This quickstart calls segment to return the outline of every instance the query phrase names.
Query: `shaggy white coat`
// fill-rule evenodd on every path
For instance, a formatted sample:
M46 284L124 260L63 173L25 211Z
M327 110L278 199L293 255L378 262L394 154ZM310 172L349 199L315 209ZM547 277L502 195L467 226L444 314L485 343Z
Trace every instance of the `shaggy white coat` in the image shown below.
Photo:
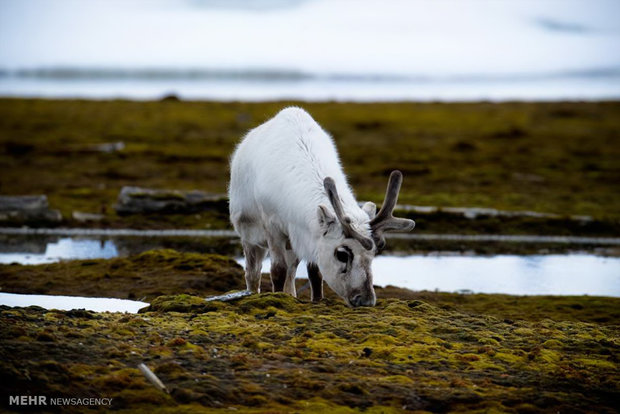
M288 236L294 251L300 259L309 262L317 262L317 245L322 234L317 211L319 205L325 205L333 215L333 209L326 195L323 182L326 177L333 177L346 214L351 218L353 226L363 235L370 237L369 216L359 206L345 177L333 139L318 124L305 110L295 107L289 107L279 112L275 117L249 132L237 147L231 159L231 177L229 192L231 218L236 230L244 241L266 247L266 232L280 232ZM244 223L255 223L255 225L237 225L240 221Z

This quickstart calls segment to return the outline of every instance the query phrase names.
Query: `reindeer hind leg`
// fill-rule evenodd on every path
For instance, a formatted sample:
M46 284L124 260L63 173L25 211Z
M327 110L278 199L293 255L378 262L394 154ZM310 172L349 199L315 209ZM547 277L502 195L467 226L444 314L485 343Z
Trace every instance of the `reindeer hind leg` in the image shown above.
M266 250L264 247L242 242L246 262L245 271L246 289L254 293L259 293L260 291L261 274L262 262L266 254Z

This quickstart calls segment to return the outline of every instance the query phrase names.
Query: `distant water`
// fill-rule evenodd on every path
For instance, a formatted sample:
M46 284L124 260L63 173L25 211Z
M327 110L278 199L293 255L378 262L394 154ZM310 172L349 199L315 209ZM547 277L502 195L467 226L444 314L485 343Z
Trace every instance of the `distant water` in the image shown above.
M482 293L500 293L520 295L591 295L620 297L620 258L599 256L588 254L569 254L565 255L505 255L491 256L427 255L396 256L382 255L375 258L373 262L374 285L383 286L392 285L415 290L435 290L451 292L460 291ZM0 263L39 264L57 262L61 260L107 258L119 256L121 248L112 240L104 241L74 238L63 238L49 241L19 243L11 239L0 243ZM297 277L307 278L303 262L298 269ZM262 269L264 273L269 273L270 261L265 259ZM238 262L243 265L244 259L239 257Z
M116 70L55 68L0 73L0 96L67 98L121 98L143 100L159 99L171 95L190 100L253 101L280 100L323 101L327 100L363 102L382 101L473 101L484 100L497 101L520 100L607 100L620 99L620 71L610 70L542 74L497 76L483 75L434 77L421 75L415 76L336 74L319 75L310 73L282 71L222 71Z
M267 100L286 99L356 101L433 100L583 100L620 99L620 2L613 0L515 1L376 0L266 0L244 1L199 0L175 1L164 0L120 2L97 0L82 2L70 0L3 0L0 4L0 96L156 99L172 94L187 99L244 100Z

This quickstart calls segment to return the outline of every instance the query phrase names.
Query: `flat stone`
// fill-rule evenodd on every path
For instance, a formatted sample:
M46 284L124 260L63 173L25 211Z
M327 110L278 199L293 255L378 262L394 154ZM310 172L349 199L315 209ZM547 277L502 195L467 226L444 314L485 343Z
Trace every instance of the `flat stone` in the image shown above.
M507 210L499 210L491 208L469 207L443 207L429 206L407 205L395 205L396 216L398 212L410 212L422 215L430 215L439 213L459 216L473 220L482 217L524 217L544 219L557 219L563 217L557 214L537 212L534 211L520 210L511 211ZM585 223L593 221L592 216L570 216L569 219Z
M213 296L205 298L205 301L209 302L212 301L219 301L226 302L235 300L248 296L252 295L251 291L244 290L246 291L239 291L225 294L216 296Z
M86 213L77 211L73 211L72 214L73 219L79 222L97 222L102 220L106 217L102 214L90 213Z
M125 147L125 146L124 142L114 142L110 143L104 143L95 145L91 148L96 152L111 153L122 151Z
M44 209L48 209L49 207L48 201L46 195L36 195L32 196L0 196L0 212L13 211L32 211Z
M63 220L60 211L50 209L46 195L34 195L32 196L0 196L0 222L11 224L30 224L39 222L46 223L57 223Z
M191 214L206 211L221 211L223 212L228 210L228 200L226 195L220 194L214 194L197 191L192 191L186 192L175 190L160 190L136 187L123 187L118 197L117 203L114 207L118 215L123 215L152 213L169 214Z

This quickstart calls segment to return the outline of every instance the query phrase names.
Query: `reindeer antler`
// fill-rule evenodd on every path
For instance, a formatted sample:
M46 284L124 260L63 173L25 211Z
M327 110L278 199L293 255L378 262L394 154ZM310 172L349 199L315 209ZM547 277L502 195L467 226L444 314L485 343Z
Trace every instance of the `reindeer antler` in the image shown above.
M378 248L381 249L385 246L385 240L383 233L389 231L411 231L415 226L415 222L409 219L397 218L392 215L395 206L397 202L398 196L403 178L402 173L396 170L391 173L389 180L383 205L378 213L370 222L373 238Z
M324 178L324 187L337 217L342 227L345 237L352 238L360 242L361 245L367 250L371 250L373 247L373 240L364 236L352 227L350 218L345 215L336 187L334 180L330 177Z

